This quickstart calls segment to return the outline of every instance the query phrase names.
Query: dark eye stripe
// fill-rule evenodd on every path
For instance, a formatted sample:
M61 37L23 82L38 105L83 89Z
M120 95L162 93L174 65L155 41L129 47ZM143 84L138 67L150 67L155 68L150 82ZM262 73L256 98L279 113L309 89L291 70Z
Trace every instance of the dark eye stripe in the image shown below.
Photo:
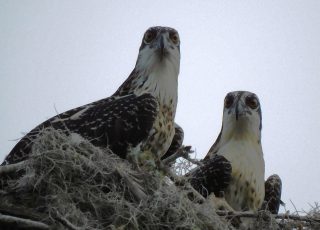
M169 38L167 39L170 39L172 43L173 43L170 37L170 34L176 34L178 38L178 42L170 47L171 49L175 49L176 47L180 52L180 42L179 33L174 29L169 27L165 27L157 26L155 27L150 27L145 33L142 39L142 41L141 45L139 49L139 51L143 50L146 46L149 46L150 42L151 44L153 40L147 41L145 41L146 34L149 32L151 32L155 34L154 36L154 40L158 35L160 33L169 33ZM152 48L151 45L150 48Z
M145 42L149 44L151 42L154 40L157 34L157 31L152 29L150 30L149 30L145 33L144 40Z
M245 101L246 105L250 107L251 109L255 109L259 106L259 102L257 98L253 95L249 96L248 95L245 99Z
M230 108L234 101L234 97L231 93L229 96L228 94L225 98L224 104L225 108Z
M178 33L174 32L170 32L169 35L169 36L171 40L174 44L178 44L180 41Z

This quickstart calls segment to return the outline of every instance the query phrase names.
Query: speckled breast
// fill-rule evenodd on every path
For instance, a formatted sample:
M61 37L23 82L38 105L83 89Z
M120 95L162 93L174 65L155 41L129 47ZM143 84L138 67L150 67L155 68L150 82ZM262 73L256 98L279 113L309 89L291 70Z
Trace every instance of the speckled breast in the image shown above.
M160 107L159 105L159 112L150 135L145 144L143 147L143 150L150 150L156 159L160 159L161 156L164 155L169 148L171 143L174 136L174 109L171 107L165 105L161 105Z
M253 174L249 175L245 175L244 176L245 172L237 171L238 170L233 170L232 174L232 178L230 184L227 189L225 193L225 198L230 205L237 211L253 210L257 210L261 207L264 197L264 184L258 183L257 180Z

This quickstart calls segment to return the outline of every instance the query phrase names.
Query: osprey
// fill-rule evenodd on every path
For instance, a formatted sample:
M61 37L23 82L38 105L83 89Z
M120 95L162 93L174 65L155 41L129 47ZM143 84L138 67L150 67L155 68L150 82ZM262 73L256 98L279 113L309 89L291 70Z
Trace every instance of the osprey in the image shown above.
M224 101L224 106L222 128L217 140L210 149L204 160L210 159L217 155L224 156L230 163L232 168L231 175L231 179L229 184L224 191L225 198L229 205L235 210L256 210L260 208L264 199L265 188L264 187L265 166L261 142L261 136L262 122L261 109L258 97L254 93L243 91L235 91L227 94Z
M253 93L245 91L235 91L227 94L224 101L224 106L222 128L220 134L204 159L204 165L191 172L191 184L202 194L206 196L213 192L217 196L221 196L221 191L227 203L236 211L251 210L258 210L261 206L264 200L265 194L265 184L264 180L265 172L265 166L261 142L261 136L262 122L260 102L257 96Z
M177 97L178 77L180 65L180 41L178 32L174 29L166 27L151 27L145 33L143 37L135 67L127 79L112 96L68 111L53 117L41 124L31 131L19 141L6 158L4 164L10 164L26 159L31 151L33 142L38 135L40 131L47 127L52 127L63 131L69 134L76 133L89 140L96 146L108 147L116 154L123 158L128 158L136 160L141 165L145 161L158 162L163 155L167 152L174 137L175 133L175 125L174 121L177 104Z
M204 196L206 197L213 193L218 197L224 196L227 203L226 208L230 207L234 210L238 211L266 209L273 213L277 213L281 202L281 181L279 176L275 174L269 177L266 182L264 181L265 167L261 142L262 117L261 110L261 106L258 97L253 93L245 91L235 91L227 94L224 101L223 122L220 134L203 161L203 165L197 168L188 174L192 186Z
M285 204L281 201L282 183L280 177L276 174L272 174L274 175L269 176L265 183L265 196L263 204L261 208L263 210L267 210L271 212L273 214L278 214L280 204L283 205Z

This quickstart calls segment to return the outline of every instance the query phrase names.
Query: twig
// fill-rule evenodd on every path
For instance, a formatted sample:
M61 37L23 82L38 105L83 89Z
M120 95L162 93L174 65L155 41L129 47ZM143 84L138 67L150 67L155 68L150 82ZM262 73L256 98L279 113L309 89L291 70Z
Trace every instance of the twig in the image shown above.
M194 164L199 166L203 166L203 163L202 162L195 159L191 159L189 155L185 156L182 156L183 158L189 161Z
M24 167L27 162L27 160L24 161L23 161L13 164L11 164L0 166L0 175L4 174L8 174L14 172L16 172L24 168Z
M169 165L173 162L180 157L182 157L188 160L193 163L191 158L189 156L190 153L194 153L192 152L194 151L190 150L191 146L185 146L181 148L180 148L177 152L163 160L162 161L163 164L165 165Z
M129 177L122 172L122 171L117 168L116 170L118 174L122 177L130 189L131 191L134 195L139 201L146 200L147 196L143 190L143 188L137 183L132 179L134 178L127 178Z
M7 215L0 214L0 225L4 224L13 226L16 228L31 229L35 229L44 230L49 229L49 227L48 225L38 221L33 221L33 220L16 217Z
M66 227L71 230L80 230L83 229L76 226L70 222L65 218L63 217L57 212L56 215L56 219L62 224Z
M31 208L10 204L7 203L5 198L3 199L1 199L0 208L0 214L10 216L26 219L29 219L35 221L40 221L46 218L46 216L44 213L40 213Z
M293 203L291 199L290 200L290 201L296 212L296 213L300 213L299 212L296 207L294 203Z
M320 219L306 216L291 215L285 214L269 214L271 215L275 218L277 219L281 219L296 220L307 222L315 222L320 223ZM224 216L244 217L253 218L257 218L259 214L258 213L248 212L231 212L221 211L217 211L217 214L220 216Z
M298 220L308 222L315 222L320 223L320 219L306 216L289 215L285 214L278 214L274 216L276 217L274 218L279 219L287 219Z

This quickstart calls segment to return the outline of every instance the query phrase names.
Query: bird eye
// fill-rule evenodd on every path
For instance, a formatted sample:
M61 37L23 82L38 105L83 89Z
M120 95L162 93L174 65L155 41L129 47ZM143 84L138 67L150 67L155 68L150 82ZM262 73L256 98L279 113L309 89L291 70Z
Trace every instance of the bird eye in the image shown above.
M227 95L224 101L224 104L225 108L230 108L233 103L234 99L234 96L232 95Z
M144 36L144 42L148 44L153 41L156 35L156 32L154 31L147 31Z
M245 101L246 105L250 107L252 109L256 109L258 106L258 101L255 97L249 96L248 96Z
M170 36L171 41L176 45L179 44L179 40L180 42L179 37L178 33L174 32L171 32L169 36Z

